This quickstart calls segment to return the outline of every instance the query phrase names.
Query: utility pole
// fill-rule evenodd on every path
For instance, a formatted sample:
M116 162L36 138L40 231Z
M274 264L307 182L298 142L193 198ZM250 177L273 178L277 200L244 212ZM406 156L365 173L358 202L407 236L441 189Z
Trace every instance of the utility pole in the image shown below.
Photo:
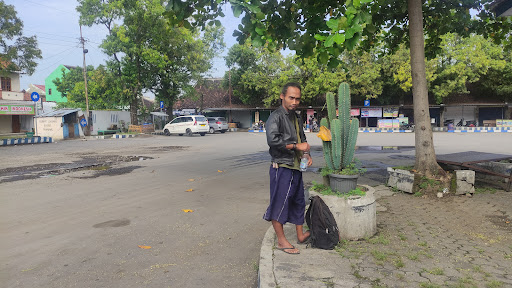
M90 132L89 113L88 92L87 87L87 79L86 62L85 55L88 51L85 47L85 41L83 37L82 36L82 28L80 24L80 41L82 45L83 53L83 68L84 82L85 88L86 108L86 116L87 125L85 128L84 135L86 136L90 136Z
M231 113L232 107L231 96L232 92L231 79L231 68L229 68L229 109L230 107L229 114L229 123L232 123L232 111Z

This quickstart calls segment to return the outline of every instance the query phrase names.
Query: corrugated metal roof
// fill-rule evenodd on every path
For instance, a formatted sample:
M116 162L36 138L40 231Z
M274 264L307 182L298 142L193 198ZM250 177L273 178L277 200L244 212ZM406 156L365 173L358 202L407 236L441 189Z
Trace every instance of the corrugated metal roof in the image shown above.
M151 116L152 115L163 117L168 117L168 114L161 112L150 112Z
M69 114L74 113L78 111L81 111L81 109L58 109L60 110L56 110L48 112L45 113L37 116L38 117L59 117L64 116Z
M0 105L31 105L31 106L35 105L35 102L31 101L14 100L10 100L0 99Z

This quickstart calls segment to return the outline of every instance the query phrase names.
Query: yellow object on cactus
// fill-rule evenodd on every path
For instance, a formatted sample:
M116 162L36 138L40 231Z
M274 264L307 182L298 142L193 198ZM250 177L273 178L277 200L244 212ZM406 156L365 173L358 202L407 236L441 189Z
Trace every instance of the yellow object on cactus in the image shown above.
M330 141L332 140L331 131L327 128L321 125L319 133L316 135L323 141Z

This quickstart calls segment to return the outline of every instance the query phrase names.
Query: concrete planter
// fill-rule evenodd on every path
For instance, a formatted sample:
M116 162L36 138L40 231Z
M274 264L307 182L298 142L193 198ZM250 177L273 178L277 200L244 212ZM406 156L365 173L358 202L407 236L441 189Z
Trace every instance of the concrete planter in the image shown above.
M359 174L355 175L345 175L333 174L329 174L329 182L331 190L336 191L343 194L355 189L356 189L357 184L357 180L359 176Z
M389 167L387 168L388 174L388 181L387 185L391 187L397 188L399 190L410 193L413 193L414 177L414 173L411 172L407 170L398 169L394 169L394 168Z
M359 185L368 189L365 196L361 196L339 197L335 195L322 195L314 191L310 190L310 195L312 196L319 195L329 208L335 219L339 229L341 238L349 240L357 240L372 236L377 232L376 219L376 205L374 193L375 189L372 187L365 185Z

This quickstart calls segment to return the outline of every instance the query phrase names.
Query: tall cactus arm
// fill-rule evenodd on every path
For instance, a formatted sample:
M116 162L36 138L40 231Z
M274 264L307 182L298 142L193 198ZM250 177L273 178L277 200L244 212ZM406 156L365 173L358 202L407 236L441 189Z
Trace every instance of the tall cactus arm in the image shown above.
M324 158L326 165L329 169L334 170L333 160L332 155L332 142L330 141L322 141ZM322 126L328 128L330 127L328 119L324 117L325 118L322 118L320 122L320 126Z
M332 156L334 168L337 170L341 169L341 156L342 152L341 141L340 128L341 124L339 119L333 119L331 122L331 131L332 139L331 143L332 147Z
M338 91L338 97L339 95L338 104L338 108L339 118L341 122L341 134L342 136L341 141L342 149L343 149L342 153L342 157L344 157L348 140L350 125L350 107L351 103L350 98L350 91L348 83L345 82L340 84Z
M359 126L359 121L356 117L350 121L349 135L348 138L347 147L346 145L343 161L343 168L347 167L353 161L357 139Z
M337 118L336 113L336 105L335 96L333 93L329 92L326 95L327 110L328 114L328 118L329 122Z
M323 148L323 152L324 158L326 165L329 169L334 170L335 168L333 164L333 160L332 153L331 148L332 150L332 142L328 141L322 141Z

